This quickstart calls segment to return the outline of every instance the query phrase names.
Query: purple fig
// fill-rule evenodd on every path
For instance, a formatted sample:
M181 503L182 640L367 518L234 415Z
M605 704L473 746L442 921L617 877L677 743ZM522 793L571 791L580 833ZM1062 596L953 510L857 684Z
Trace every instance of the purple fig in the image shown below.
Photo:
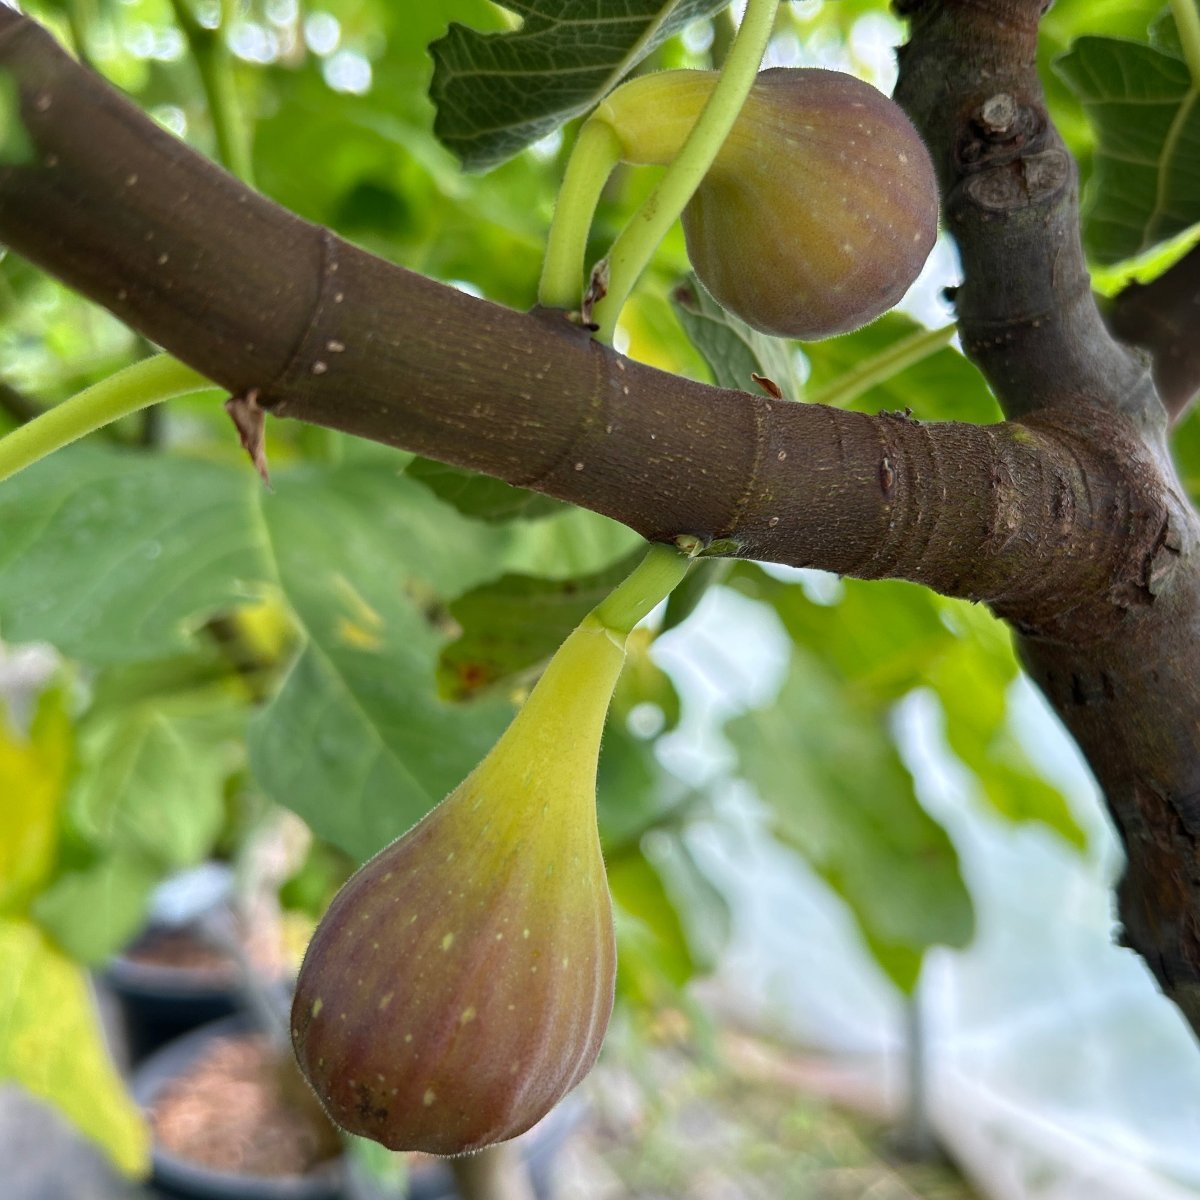
M589 617L565 642L499 742L470 776L422 821L360 868L338 893L312 939L298 981L292 1011L292 1037L300 1065L334 1121L346 1129L394 1148L455 1155L518 1135L538 1121L587 1073L597 1056L610 1016L614 992L615 952L611 905L596 825L595 790L597 758L605 713L624 658L624 637Z
M899 106L868 84L844 73L812 68L774 68L760 72L731 131L682 218L689 256L698 277L722 305L757 329L773 335L813 340L853 330L893 307L917 276L937 237L938 193L932 162L919 135ZM716 72L674 71L646 75L621 86L600 105L595 116L614 127L628 162L666 164L676 155L716 83Z

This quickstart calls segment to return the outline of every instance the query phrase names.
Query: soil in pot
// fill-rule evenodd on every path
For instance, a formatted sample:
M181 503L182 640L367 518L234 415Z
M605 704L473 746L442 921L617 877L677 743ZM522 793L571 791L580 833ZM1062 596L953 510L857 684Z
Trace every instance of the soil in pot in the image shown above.
M217 1038L186 1072L160 1093L150 1109L150 1121L157 1143L170 1154L216 1171L261 1176L300 1176L341 1153L340 1139L300 1080L290 1059L281 1061L280 1054L265 1035L246 1033Z
M339 1200L343 1183L342 1143L294 1064L289 1047L281 1048L252 1026L247 1016L235 1016L202 1028L168 1044L140 1064L132 1076L133 1094L147 1115L154 1136L153 1183L156 1193L196 1200Z

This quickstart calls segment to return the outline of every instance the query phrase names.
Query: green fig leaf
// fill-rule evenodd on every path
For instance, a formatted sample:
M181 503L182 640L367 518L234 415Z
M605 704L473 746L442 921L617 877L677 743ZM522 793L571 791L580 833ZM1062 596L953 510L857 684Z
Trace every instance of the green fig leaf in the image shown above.
M8 642L46 640L68 655L90 663L126 662L165 657L188 646L189 633L215 612L227 610L249 599L248 581L263 578L265 567L252 516L262 484L248 470L199 461L124 453L108 448L80 446L55 454L4 483L0 498L0 632Z
M251 725L249 743L252 771L267 794L300 814L317 833L358 859L365 859L417 821L464 778L488 750L513 713L507 701L488 701L465 708L448 704L436 695L433 669L443 638L426 607L440 595L456 593L496 568L496 556L506 543L498 531L461 517L414 481L357 468L351 472L301 473L280 479L262 507L261 536L276 567L279 584L308 640L279 693Z
M914 963L930 945L966 946L973 933L973 909L949 835L923 810L881 716L856 704L812 657L797 649L781 694L773 706L733 719L726 731L738 754L741 771L771 810L777 835L796 850L846 902L879 963L898 987L910 990L915 979Z
M942 703L950 748L976 777L982 796L999 816L1014 823L1039 822L1079 849L1086 847L1086 835L1061 792L1037 773L1009 727L1008 692L1019 672L1007 628L980 607L939 597L928 590L906 582L841 580L836 603L816 603L803 587L769 576L756 566L741 565L732 581L739 591L771 604L793 641L820 662L829 674L882 716L890 705L918 687L933 688Z
M521 29L501 34L483 34L456 23L429 48L435 67L429 94L437 108L434 133L472 171L485 170L500 163L592 107L646 56L692 21L713 15L725 7L729 0L504 0L504 6L522 18Z
M199 697L165 693L136 704L94 708L79 724L79 766L68 803L77 829L92 843L115 852L125 846L167 871L195 864L212 852L225 816L225 782L240 764L244 714L219 694Z
M150 1166L150 1139L147 1126L109 1058L84 971L55 948L37 927L25 920L4 919L0 921L0 1080L9 1080L57 1107L79 1130L102 1147L119 1169L132 1176L145 1176Z
M788 400L798 398L801 388L794 366L794 348L786 341L759 332L719 305L694 275L689 275L676 286L671 295L671 301L676 317L690 340L708 365L713 381L717 386L744 391L761 391L751 376L758 375L771 380Z
M440 694L454 700L464 700L500 683L510 683L540 667L589 611L627 576L645 552L640 548L632 554L599 571L580 578L550 579L511 573L464 594L449 605L449 613L463 632L442 650L438 668Z
M635 846L608 862L607 871L613 904L618 950L617 991L640 1004L660 1005L674 1001L682 988L695 975L697 968L683 923L654 864Z
M85 964L102 963L130 942L144 925L152 891L163 875L161 868L133 851L120 849L84 867L64 872L36 898L31 908L32 916L74 960Z
M597 779L597 802L600 833L606 855L619 854L639 842L643 834L653 829L678 826L700 801L700 794L690 790L658 762L652 741L637 738L625 728L624 723L610 716L599 761Z
M918 418L934 420L957 420L983 424L1001 420L1001 412L981 373L949 342L952 329L930 330L903 313L891 312L857 331L814 343L805 343L802 352L810 370L801 396L806 402L823 403L870 413L911 409Z
M1086 194L1084 234L1088 254L1101 264L1111 264L1140 255L1200 221L1200 174L1194 166L1200 159L1200 84L1193 80L1174 40L1160 26L1157 47L1108 37L1083 36L1053 65L1078 98L1097 132L1094 172Z
M53 869L58 848L60 817L72 757L73 737L61 694L52 690L42 697L27 738L9 726L4 709L0 705L0 794L4 803L4 834L0 841L0 913L19 911L43 885Z
M554 515L564 510L563 502L526 489L515 487L497 479L418 456L407 466L405 474L416 480L463 515L493 522L522 518L528 520Z

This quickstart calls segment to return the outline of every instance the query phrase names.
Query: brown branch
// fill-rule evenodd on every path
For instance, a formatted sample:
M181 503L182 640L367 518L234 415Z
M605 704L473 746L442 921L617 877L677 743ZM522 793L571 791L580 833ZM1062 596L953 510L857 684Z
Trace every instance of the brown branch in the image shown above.
M690 533L731 553L873 578L902 576L954 595L987 600L1025 626L1092 638L1119 620L1144 587L1145 564L1162 522L1160 502L1128 466L1134 452L1098 455L1068 427L1048 419L1022 427L926 426L891 414L874 417L711 388L625 360L552 312L521 314L478 300L382 261L277 207L177 141L95 76L82 71L34 24L0 9L0 65L17 79L25 125L37 150L32 161L0 167L0 237L237 395L255 393L261 407L467 466L614 516L655 541ZM1128 526L1114 529L1108 515L1111 506L1128 515Z
M968 279L958 297L966 342L1018 423L982 428L849 413L705 387L623 359L549 311L523 315L472 298L381 261L282 210L197 156L61 53L37 26L0 6L0 74L15 78L22 120L35 150L28 162L0 164L0 238L238 395L255 389L271 410L465 465L614 516L656 540L692 533L726 552L869 577L903 576L949 594L985 599L1024 633L1022 654L1096 767L1128 843L1131 865L1121 896L1127 930L1173 997L1200 1027L1199 791L1194 735L1199 709L1197 522L1177 492L1162 439L1163 414L1143 364L1109 338L1096 312L1079 255L1073 171L1052 130L1031 67L1037 3L1016 0L949 0L912 5L915 33L904 62L906 96L942 166L949 220L961 244Z
M1152 383L1142 364L1109 337L1094 299L1079 236L1077 168L1048 115L1035 64L1038 20L1046 0L900 0L897 6L912 20L912 38L900 54L901 74L896 93L932 149L942 185L945 223L959 245L966 280L954 296L964 349L987 376L1007 416L1074 403L1081 397L1094 397L1110 408L1114 397L1122 397L1118 406L1140 419L1154 406Z
M1081 746L1100 782L1126 847L1129 865L1118 896L1127 940L1143 955L1167 993L1200 1031L1200 761L1195 744L1200 705L1198 524L1175 479L1165 445L1165 414L1143 362L1109 335L1093 300L1080 244L1075 167L1049 117L1034 67L1037 24L1046 0L905 0L913 36L902 54L898 96L922 129L940 168L949 225L959 245L966 279L956 298L964 346L989 379L1007 413L1052 410L1096 453L1121 453L1115 433L1131 422L1140 432L1140 462L1129 466L1161 499L1163 522L1145 568L1146 603L1112 635L1073 642L1046 629L1022 628L1017 648L1025 664ZM1112 511L1111 524L1128 527L1129 515Z
M1192 249L1164 273L1147 284L1132 283L1117 296L1108 313L1108 323L1116 337L1149 352L1156 388L1169 415L1174 421L1181 416L1200 391L1200 245Z

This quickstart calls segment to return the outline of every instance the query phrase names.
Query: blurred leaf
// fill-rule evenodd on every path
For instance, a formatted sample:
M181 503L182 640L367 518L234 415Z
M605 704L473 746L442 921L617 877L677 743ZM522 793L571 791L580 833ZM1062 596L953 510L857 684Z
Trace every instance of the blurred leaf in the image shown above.
M792 360L793 349L789 342L760 333L720 306L694 276L690 275L672 291L671 300L677 318L685 333L707 363L715 384L721 387L758 393L762 390L752 378L752 374L764 376L777 384L786 399L796 399L801 391Z
M773 811L776 834L801 853L812 868L846 901L882 967L900 988L910 989L915 979L914 967L922 952L934 943L963 947L973 934L972 905L959 871L957 855L945 831L923 810L883 720L857 706L809 656L797 650L788 679L775 705L735 718L726 730L739 756L740 770Z
M1144 40L1148 26L1162 7L1162 0L1057 0L1042 17L1039 27L1038 52L1038 73L1046 91L1049 109L1069 149L1079 162L1083 180L1090 178L1095 137L1080 100L1053 69L1054 60L1069 49L1076 39L1084 35L1100 35L1137 41Z
M873 709L884 720L890 705L915 689L929 686L940 696L946 720L946 736L951 748L977 779L982 794L997 814L1012 822L1038 821L1081 849L1087 839L1061 792L1037 773L1009 729L1008 690L1019 672L1007 628L981 607L942 598L923 588L906 582L842 580L838 602L818 605L799 585L771 577L756 567L739 566L733 580L742 592L770 602L791 638L821 663L852 701Z
M196 698L186 695L163 694L134 705L96 708L81 722L79 734L80 770L70 793L70 808L78 828L90 842L113 851L130 848L165 871L195 864L210 853L220 831L224 815L224 784L238 762L238 748L243 720L237 708L219 696Z
M429 46L435 67L430 95L438 109L434 132L469 170L484 170L501 162L593 106L640 61L692 21L718 12L729 0L505 0L503 5L523 18L520 30L488 36L454 22L445 36Z
M706 973L716 968L732 933L732 913L728 900L703 870L680 833L655 831L643 840L643 853L656 868L684 928L692 956L698 970Z
M114 853L101 858L83 869L65 872L34 900L31 911L36 920L73 959L86 964L100 963L129 943L144 925L152 890L162 876L162 870L136 853L119 848Z
M0 793L4 806L3 835L0 839L0 912L10 912L20 908L43 882L52 868L58 842L59 818L71 756L71 729L58 692L47 692L41 700L27 740L10 728L0 707Z
M776 578L757 567L738 566L732 580L739 591L772 604L792 640L822 661L831 675L847 683L860 700L887 705L924 683L927 672L957 639L942 619L938 599L930 590L906 582L841 580L836 603L815 603L802 585Z
M120 1170L131 1175L144 1175L149 1169L150 1141L148 1129L109 1059L83 971L58 952L31 923L14 920L0 920L0 1079L8 1079L59 1108L86 1135L101 1146Z
M449 605L449 612L463 632L442 650L438 667L440 694L456 700L466 699L500 682L511 682L544 663L588 612L631 572L644 553L640 548L633 554L598 572L580 578L548 579L522 575L506 575L459 597Z
M684 927L655 867L637 848L625 852L607 864L608 878L614 906L614 919L618 943L618 992L639 1003L655 1005L671 1002L674 996L694 975L696 968Z
M425 605L494 573L508 545L503 533L460 517L414 481L360 468L333 473L303 472L281 480L263 506L262 536L277 570L279 583L308 640L279 693L250 726L250 751L253 773L268 795L299 813L317 833L358 859L366 858L408 828L464 778L488 750L513 713L509 703L491 700L463 709L446 704L435 693L433 670L442 639Z
M510 485L501 480L424 458L418 457L409 464L405 474L421 483L437 496L464 515L491 521L504 521L518 518L531 519L553 515L563 510L563 503L553 498Z
M1036 822L1047 826L1080 851L1087 848L1087 835L1074 816L1067 801L1059 789L1038 774L1008 726L1008 687L1017 676L1017 665L1005 637L1003 646L990 648L976 636L956 641L927 677L939 697L946 717L945 733L951 749L975 775L986 799L996 813L1012 823Z
M662 767L655 756L653 742L634 737L619 719L609 719L598 764L597 801L600 831L606 855L622 853L648 830L665 825L678 823L700 798Z
M453 711L433 695L432 670L440 640L433 623L440 595L452 595L502 570L517 536L464 519L421 487L381 465L283 472L268 494L249 471L172 458L84 450L54 456L0 488L0 527L6 530L0 596L6 636L43 637L78 655L109 661L162 656L187 644L185 632L210 614L278 586L309 640L280 694L252 726L251 751L258 780L270 797L293 807L322 835L362 858L408 827L465 776L485 751L511 711L507 705L484 705L468 713ZM107 774L81 779L77 805L96 837L121 831L151 854L189 857L201 842L211 806L168 803L167 788L195 798L212 787L218 759L193 754L179 724L148 710L138 720L94 728L95 760L105 759Z
M1087 249L1100 263L1110 264L1140 254L1200 221L1200 107L1196 102L1200 92L1181 57L1159 48L1113 38L1079 37L1068 53L1056 60L1055 69L1077 95L1096 130L1098 142L1094 176L1087 193L1084 230Z
M1001 419L1000 410L980 372L955 348L947 343L945 331L930 331L903 313L891 312L855 332L802 346L811 369L801 398L809 402L831 403L864 412L912 410L922 420L959 420L985 424Z
M673 729L677 725L681 710L680 698L671 677L657 664L651 653L655 632L646 625L633 630L626 643L626 661L615 690L612 705L613 714L630 722L633 730L639 737L648 738Z
M214 612L230 608L251 594L246 581L264 576L262 551L254 515L261 484L251 471L172 457L138 455L83 445L59 452L3 484L0 494L0 631L8 641L47 640L66 654L90 662L125 662L164 657L187 646L188 633Z
M1193 503L1200 504L1200 408L1193 406L1184 416L1172 433L1172 448L1180 473L1182 481Z

